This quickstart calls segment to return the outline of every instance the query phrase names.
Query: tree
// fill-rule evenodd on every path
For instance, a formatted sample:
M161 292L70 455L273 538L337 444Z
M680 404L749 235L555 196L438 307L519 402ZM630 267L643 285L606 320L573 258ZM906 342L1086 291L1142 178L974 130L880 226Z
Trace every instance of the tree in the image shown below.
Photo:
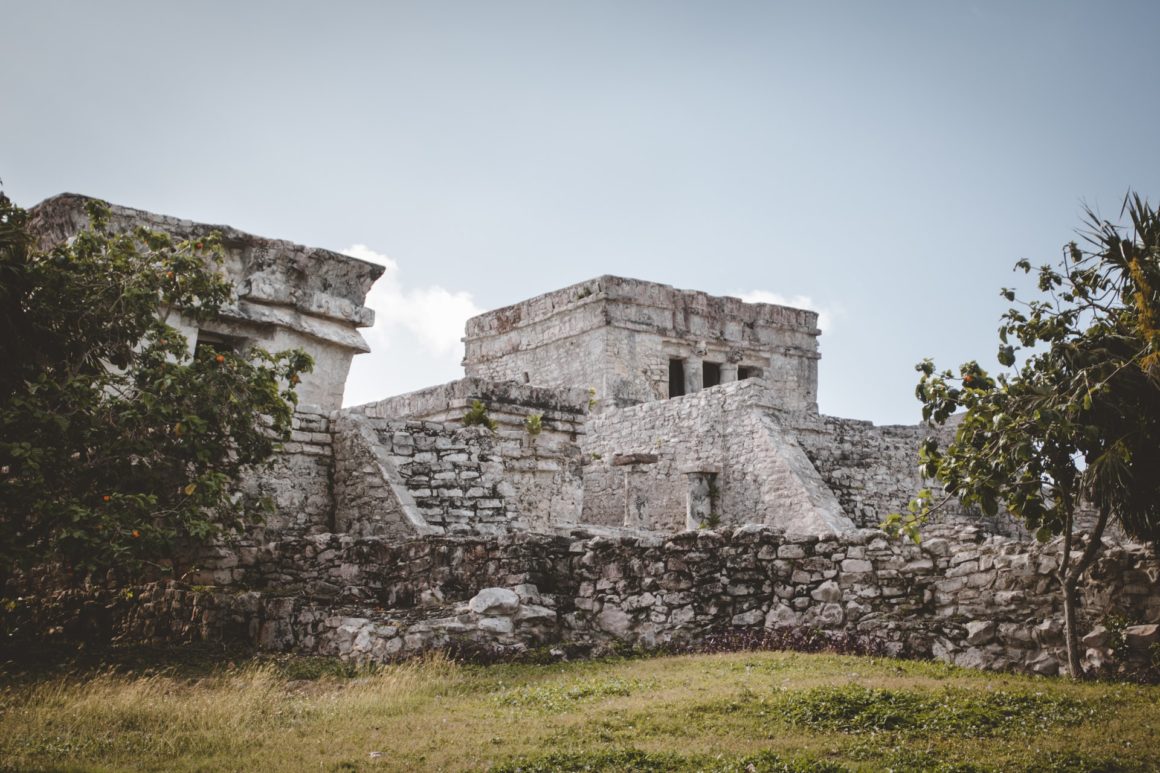
M0 590L11 569L47 563L59 566L74 578L109 567L131 571L171 556L174 545L185 539L203 540L261 516L261 505L238 494L238 477L266 461L289 434L296 397L293 387L312 362L301 349L273 354L260 350L191 352L188 340L166 322L172 310L195 322L213 317L232 299L232 285L215 269L223 254L216 236L195 242L173 240L169 235L141 228L119 234L110 230L107 204L90 204L88 227L67 243L45 250L35 245L27 214L0 192L0 447Z
M942 450L934 437L927 439L920 450L920 470L926 478L941 481L946 498L937 502L929 489L920 492L906 515L892 514L883 525L889 531L906 533L915 539L924 520L952 496L993 516L1002 506L1043 540L1062 535L1064 548L1056 575L1062 589L1069 673L1081 677L1076 601L1078 583L1097 557L1108 522L1118 523L1129 537L1150 543L1160 556L1160 361L1160 215L1137 195L1127 196L1120 216L1129 215L1130 226L1118 226L1087 211L1082 245L1073 242L1066 246L1061 264L1037 268L1039 298L1020 304L1013 289L1003 288L1002 296L1016 304L1001 317L998 360L1011 371L993 378L973 361L960 366L958 378L950 371L937 372L930 359L921 363L916 395L922 403L924 422L941 427L962 408L954 439ZM1095 510L1092 523L1079 522L1086 505ZM1031 263L1021 259L1016 270L1032 273ZM1078 559L1071 554L1082 546Z

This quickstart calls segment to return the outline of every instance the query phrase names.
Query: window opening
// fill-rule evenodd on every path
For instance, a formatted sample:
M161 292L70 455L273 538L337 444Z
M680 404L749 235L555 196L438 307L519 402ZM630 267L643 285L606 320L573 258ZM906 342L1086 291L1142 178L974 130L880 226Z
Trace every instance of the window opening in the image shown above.
M203 353L214 354L231 352L237 353L242 351L245 340L241 338L202 330L198 330L195 346L195 357L200 357Z
M721 364L712 362L703 362L703 388L708 388L716 386L721 383Z
M739 366L738 371L738 380L741 380L751 378L760 378L763 374L762 369L754 366Z
M685 395L685 379L684 360L680 359L669 359L669 383L668 394L670 398Z

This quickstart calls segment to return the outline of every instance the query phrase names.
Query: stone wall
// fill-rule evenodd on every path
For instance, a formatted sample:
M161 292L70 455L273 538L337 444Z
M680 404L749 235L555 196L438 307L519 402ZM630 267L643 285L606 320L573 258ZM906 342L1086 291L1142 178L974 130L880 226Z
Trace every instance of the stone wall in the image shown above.
M494 442L490 442L489 451L499 462L499 477L492 483L523 528L544 531L576 523L580 519L582 493L580 448L576 441L584 434L589 397L585 389L550 389L512 382L493 382L477 378L467 378L443 385L348 409L343 415L362 415L378 419L421 419L427 422L442 422L452 431L461 424L464 416L476 400L484 404L489 418L496 423ZM540 432L530 433L526 422L532 417L539 417Z
M932 485L918 474L918 448L927 436L936 433L943 448L953 436L954 426L936 429L921 425L898 425L876 426L872 422L826 416L795 415L787 418L795 436L821 477L838 498L844 512L860 527L876 528L889 513L904 512L909 501L922 487ZM1025 538L1028 532L1005 512L989 518L976 510L963 508L957 501L950 501L931 517L930 526L943 531L965 527L977 527L988 533Z
M527 529L507 495L514 492L496 450L497 439L489 429L477 427L455 427L434 422L375 419L351 413L342 413L336 421L335 487L336 525L339 531L363 536L403 537L426 533L457 533L498 534L512 528Z
M581 443L585 458L583 523L652 529L672 533L698 524L687 521L689 496L694 484L705 481L711 498L708 522L734 526L749 523L777 525L794 533L820 533L853 528L840 507L789 432L781 426L770 404L775 401L766 384L756 379L725 384L690 395L616 410L592 418Z
M272 459L269 466L254 471L243 480L243 490L248 496L269 497L274 509L251 537L258 541L333 531L334 502L331 490L331 480L333 457L332 449L331 420L314 406L300 404L292 420L291 438Z
M508 535L496 539L428 537L403 543L324 534L283 541L242 557L233 587L201 592L154 586L133 601L120 600L119 631L134 639L184 640L231 635L269 648L377 660L459 643L509 652L552 643L602 650L618 645L652 647L694 644L710 634L790 628L815 629L874 640L888 653L928 657L972 667L1054 674L1064 662L1059 589L1051 575L1060 557L1060 540L1045 545L969 534L961 541L932 538L920 546L890 541L873 529L826 537L789 537L769 527L748 526L732 530L686 532L664 539ZM1143 653L1160 637L1160 567L1151 553L1138 545L1108 545L1081 590L1081 622L1093 664L1110 656L1100 624L1113 613L1134 622L1128 636ZM480 593L489 588L508 588L512 594Z
M545 531L577 521L580 509L580 461L575 444L556 445L533 438L503 438L483 428L454 428L430 422L394 422L360 419L372 428L357 429L359 420L346 416L339 418L335 478L336 528L362 536L407 536L426 533L460 533L495 534L512 529Z

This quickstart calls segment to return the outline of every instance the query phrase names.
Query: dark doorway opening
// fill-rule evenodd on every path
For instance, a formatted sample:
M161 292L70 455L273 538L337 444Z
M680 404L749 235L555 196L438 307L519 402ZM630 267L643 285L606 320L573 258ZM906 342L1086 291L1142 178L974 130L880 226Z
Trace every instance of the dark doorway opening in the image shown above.
M708 362L703 362L703 388L709 388L721 384L721 367L720 363Z
M685 395L685 381L684 360L678 359L669 359L669 385L668 394L670 398Z
M738 379L741 380L751 378L760 378L762 375L762 369L757 367L749 366L739 366L738 371Z

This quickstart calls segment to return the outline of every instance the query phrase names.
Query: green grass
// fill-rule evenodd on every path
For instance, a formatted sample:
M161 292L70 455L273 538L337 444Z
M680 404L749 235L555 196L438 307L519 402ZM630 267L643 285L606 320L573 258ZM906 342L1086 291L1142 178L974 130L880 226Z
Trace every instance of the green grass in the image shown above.
M150 663L139 657L118 661L115 668L42 669L18 674L9 666L0 683L0 770L144 770L167 771L268 770L731 771L941 770L946 771L1127 771L1160 769L1160 688L1112 683L1076 684L1061 680L978 673L932 663L770 652L531 665L463 666L438 658L387 667L358 669L326 659L235 659L236 664L207 666L204 658Z

